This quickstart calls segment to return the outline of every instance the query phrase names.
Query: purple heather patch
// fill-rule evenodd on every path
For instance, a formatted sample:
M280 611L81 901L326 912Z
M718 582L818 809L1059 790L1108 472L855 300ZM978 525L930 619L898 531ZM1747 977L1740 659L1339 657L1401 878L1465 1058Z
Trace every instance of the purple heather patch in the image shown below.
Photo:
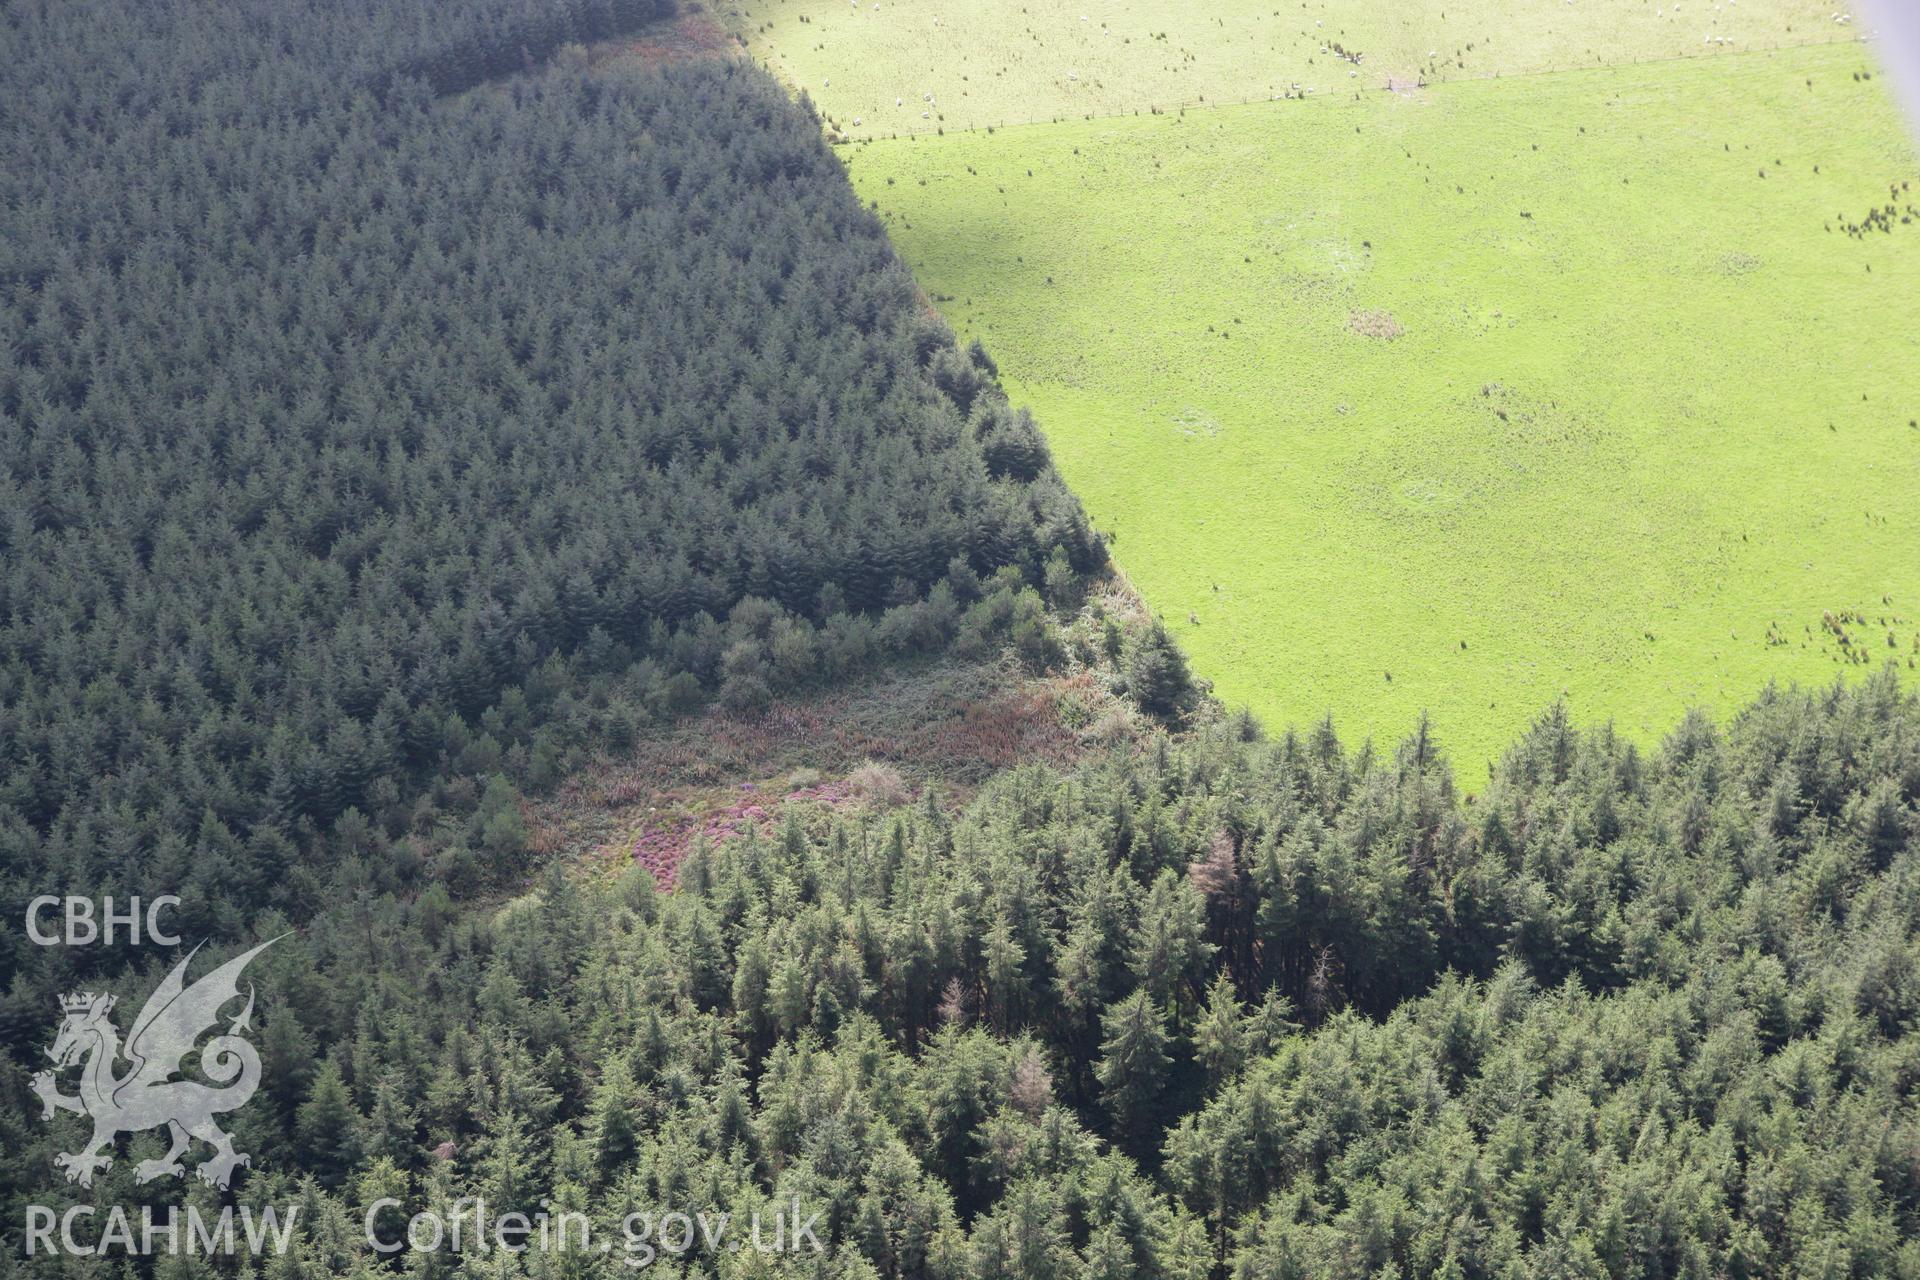
M779 813L777 804L771 812L755 784L741 783L738 790L746 794L725 807L703 815L673 817L642 831L633 844L633 858L651 871L663 891L674 887L679 865L699 840L714 844L745 834L752 828L770 828ZM843 783L821 783L793 790L785 795L780 803L818 804L834 809L854 799L852 791Z

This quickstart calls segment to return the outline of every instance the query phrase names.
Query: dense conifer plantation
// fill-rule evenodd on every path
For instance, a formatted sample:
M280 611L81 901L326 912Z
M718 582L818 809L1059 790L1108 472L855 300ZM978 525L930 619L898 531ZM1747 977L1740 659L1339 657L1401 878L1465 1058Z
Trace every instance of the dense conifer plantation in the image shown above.
M7 13L0 374L0 842L10 886L112 892L130 868L199 902L196 931L232 934L246 912L268 902L302 916L320 899L340 823L405 824L422 785L475 773L544 784L579 745L720 696L740 705L935 639L982 575L1011 564L1038 582L1051 555L1087 571L1101 555L1033 430L925 309L808 117L763 75L736 63L524 77L448 100L432 91L503 69L493 54L610 32L641 15L634 3L414 5L367 2L348 8L257 3L16 7ZM885 609L925 609L938 616L875 627Z
M815 1212L826 1256L790 1258L770 1273L901 1278L1908 1275L1920 1264L1920 904L1913 801L1920 788L1920 704L1888 675L1854 692L1767 696L1725 731L1689 721L1652 757L1551 714L1508 754L1487 792L1467 804L1426 734L1389 753L1344 751L1329 731L1260 742L1230 724L1113 751L1066 775L1035 767L1003 773L956 816L930 796L893 807L793 806L775 828L699 852L667 896L644 869L586 888L558 868L508 913L465 917L437 886L409 901L363 891L257 961L266 1085L235 1131L256 1160L243 1200L305 1206L299 1249L271 1275L377 1274L363 1215L382 1194L441 1208L474 1195L501 1211L578 1210L612 1240L635 1209L768 1215L797 1195ZM5 1115L8 1184L38 1188L62 1139L19 1106ZM430 1274L586 1274L592 1259L438 1258ZM727 1275L765 1274L768 1260L696 1253L685 1261ZM106 1197L135 1197L125 1160L103 1179ZM8 1094L25 1099L25 1069L7 1064Z
M0 867L11 920L31 894L179 893L178 930L221 951L288 931L249 971L261 1090L230 1122L251 1163L230 1192L135 1175L165 1140L128 1136L89 1191L65 1184L52 1160L85 1137L81 1117L45 1115L32 1087L62 991L113 990L133 1010L176 956L3 944L0 1009L0 1275L554 1277L628 1273L617 1255L376 1252L365 1236L369 1205L585 1213L619 1250L629 1212L772 1214L799 1199L825 1250L656 1257L661 1274L870 1278L1920 1276L1920 703L1888 673L1847 691L1766 694L1724 730L1690 718L1651 756L1550 710L1475 797L1459 793L1434 735L1351 752L1327 728L1272 737L1199 701L1160 629L1107 623L1086 664L1178 730L1115 743L1072 769L1015 768L957 804L941 791L792 803L769 828L697 849L668 893L647 872L533 865L519 794L714 699L739 711L958 638L1040 668L1066 653L1039 600L1068 601L1102 556L1028 420L924 309L803 108L742 63L526 71L561 44L607 37L650 15L632 3L42 3L0 10L0 310ZM281 1258L19 1259L26 1204L218 1205L299 1206L293 1250Z

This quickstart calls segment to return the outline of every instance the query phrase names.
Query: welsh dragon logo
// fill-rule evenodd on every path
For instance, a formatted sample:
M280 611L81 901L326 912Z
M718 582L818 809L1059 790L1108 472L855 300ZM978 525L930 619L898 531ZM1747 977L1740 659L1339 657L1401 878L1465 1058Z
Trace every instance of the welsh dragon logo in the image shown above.
M249 983L246 1007L200 1050L199 1068L218 1088L194 1080L174 1079L203 1033L216 1027L222 1007L239 996L238 980L245 966L275 939L249 950L187 986L184 975L199 946L180 961L146 1001L123 1045L109 1016L116 1002L111 995L84 993L62 997L63 1021L49 1056L61 1071L82 1063L78 1096L60 1094L53 1071L40 1071L31 1081L49 1119L58 1109L90 1116L94 1126L91 1138L78 1152L57 1154L53 1160L71 1182L90 1188L95 1173L113 1164L107 1152L119 1133L167 1126L172 1146L162 1159L141 1161L135 1177L142 1184L163 1176L185 1176L181 1158L195 1138L214 1148L196 1172L205 1183L225 1189L237 1167L251 1163L212 1118L243 1106L255 1092L262 1073L258 1053L239 1033L250 1029L254 993ZM115 1072L122 1058L130 1065L122 1075Z

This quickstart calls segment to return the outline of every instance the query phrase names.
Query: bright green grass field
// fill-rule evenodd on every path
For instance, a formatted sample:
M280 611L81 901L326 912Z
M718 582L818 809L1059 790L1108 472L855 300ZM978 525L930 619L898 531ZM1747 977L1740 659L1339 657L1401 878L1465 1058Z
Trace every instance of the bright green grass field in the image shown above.
M1242 102L1302 91L1325 94L1386 87L1388 79L1437 81L1775 47L1844 38L1854 33L1848 0L1389 0L1108 0L739 0L724 11L749 50L809 94L838 129L853 138L1140 111L1200 102ZM1361 56L1357 65L1340 57L1333 46Z
M920 282L964 336L984 339L1017 402L1034 408L1068 480L1115 543L1116 558L1230 704L1248 703L1272 725L1303 724L1331 712L1344 735L1396 742L1426 708L1468 781L1534 716L1564 695L1576 716L1655 742L1691 704L1727 709L1774 679L1822 683L1915 654L1920 584L1920 219L1858 241L1839 230L1917 175L1913 151L1863 46L1831 46L1365 95L877 142L844 151L860 192L879 203ZM1822 626L1824 611L1863 615L1842 624L1859 662Z

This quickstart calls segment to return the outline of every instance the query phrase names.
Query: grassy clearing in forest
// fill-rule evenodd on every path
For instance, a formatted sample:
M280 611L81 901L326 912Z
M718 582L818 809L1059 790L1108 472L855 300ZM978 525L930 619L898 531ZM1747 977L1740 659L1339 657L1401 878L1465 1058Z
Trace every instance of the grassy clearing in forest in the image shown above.
M619 872L638 860L666 884L696 838L716 842L751 828L765 832L789 801L815 812L852 803L878 813L934 790L945 808L964 803L975 787L1000 771L1039 762L1068 768L1086 754L1151 736L1155 723L1114 690L1117 674L1104 646L1109 620L1126 632L1144 629L1148 620L1142 604L1116 581L1100 582L1074 615L1057 620L1058 663L1043 675L1026 669L1013 652L949 653L936 660L885 667L861 681L783 699L765 711L737 715L715 706L701 716L650 729L614 755L572 776L532 810L533 847L542 854L569 851L589 870ZM875 773L894 784L875 786Z
M1074 0L1069 5L1000 0L739 0L721 12L749 50L809 95L841 133L856 138L1140 112L1202 102L1243 102L1293 94L1343 94L1400 82L1441 81L1751 50L1849 38L1855 31L1846 0L1577 0L1220 0L1203 6L1187 0Z
M1230 703L1247 703L1277 726L1334 713L1343 732L1397 740L1427 708L1469 778L1543 706L1564 694L1577 714L1651 739L1691 704L1727 709L1771 679L1824 680L1920 652L1920 225L1914 152L1863 46L1827 46L1422 89L875 142L846 151L857 187L881 207L918 278L963 336L984 339L1017 402L1034 408L1066 476L1102 528L1117 533L1116 558ZM1889 230L1845 230L1892 202Z

